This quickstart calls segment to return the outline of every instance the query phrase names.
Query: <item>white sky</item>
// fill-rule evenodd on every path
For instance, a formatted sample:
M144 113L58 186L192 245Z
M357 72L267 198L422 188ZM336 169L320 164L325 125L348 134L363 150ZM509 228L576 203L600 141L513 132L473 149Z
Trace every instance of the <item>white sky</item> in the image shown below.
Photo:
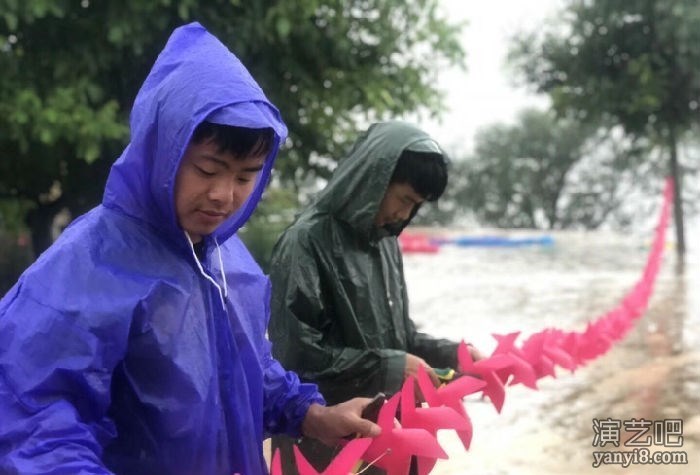
M543 23L544 18L551 17L561 4L561 0L441 0L442 8L450 19L456 21L466 20L468 24L463 29L462 42L466 55L467 70L446 70L439 75L439 86L446 94L446 103L449 109L443 113L441 122L422 120L420 125L437 140L446 150L456 158L472 151L474 134L481 127L498 122L511 122L518 111L529 106L545 108L549 102L546 98L528 93L524 88L515 88L505 64L508 47L508 38L515 32L522 29L530 30Z

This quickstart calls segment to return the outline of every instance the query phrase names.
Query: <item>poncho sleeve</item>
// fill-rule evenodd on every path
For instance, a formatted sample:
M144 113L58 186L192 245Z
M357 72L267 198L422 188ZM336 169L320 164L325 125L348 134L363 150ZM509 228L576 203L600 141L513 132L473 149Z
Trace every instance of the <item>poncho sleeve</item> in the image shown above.
M262 341L261 359L264 375L264 421L265 437L283 433L295 437L301 436L301 426L310 405L316 403L325 405L326 402L315 384L302 383L297 374L292 371L288 371L272 356L270 341L266 338ZM269 318L269 298L265 299L266 307L266 312Z
M52 290L42 286L42 279L34 279L31 274L11 290L0 303L0 473L76 474L80 473L103 474L110 473L101 461L103 447L115 434L114 424L106 415L110 399L110 384L113 370L124 351L128 332L128 319L109 318L115 313L104 311L104 305L93 305L98 297L82 299L66 290L69 286L57 284ZM61 298L65 304L60 306L51 292L64 292ZM93 306L100 307L91 312Z

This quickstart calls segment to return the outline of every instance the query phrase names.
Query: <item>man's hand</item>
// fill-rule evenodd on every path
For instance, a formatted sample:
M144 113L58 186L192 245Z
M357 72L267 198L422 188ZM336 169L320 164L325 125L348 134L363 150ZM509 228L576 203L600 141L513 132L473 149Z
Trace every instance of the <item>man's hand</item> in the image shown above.
M404 372L404 379L408 378L409 376L413 376L417 382L418 368L422 365L430 377L432 382L435 387L439 387L441 383L437 375L429 365L421 358L410 353L406 353L406 360Z
M473 345L469 343L467 343L467 347L469 351L471 357L474 362L476 362L480 360L485 358L485 355Z
M485 358L484 354L480 351L473 345L470 343L466 343L466 345L473 362L476 362ZM465 371L460 365L458 369L461 373L461 374L480 379L483 379L481 375L477 373L474 373L469 371Z
M368 398L355 398L348 401L329 407L316 404L310 406L302 424L302 435L317 439L329 446L335 446L340 439L349 436L375 437L381 433L380 427L376 424L361 417L363 409L372 401Z

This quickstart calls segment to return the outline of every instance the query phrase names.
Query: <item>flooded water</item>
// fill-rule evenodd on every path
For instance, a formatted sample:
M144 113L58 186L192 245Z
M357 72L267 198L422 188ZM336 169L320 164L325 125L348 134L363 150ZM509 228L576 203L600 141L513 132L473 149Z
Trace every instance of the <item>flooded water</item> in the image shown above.
M466 406L474 425L474 439L468 453L451 433L440 434L440 440L451 459L439 462L432 474L657 474L700 474L700 254L697 247L689 252L683 275L676 274L675 250L668 245L648 311L625 338L604 355L572 373L559 369L557 377L539 381L539 392L520 386L508 387L503 412L498 414L491 404L477 398L467 399ZM445 246L436 255L406 255L404 259L412 316L421 329L433 335L470 341L488 353L495 347L491 334L521 331L520 343L530 334L548 327L582 331L586 323L614 308L640 277L649 249L652 232L642 235L554 233L555 244L550 247L498 248L462 248ZM685 451L689 464L650 465L634 464L625 469L618 465L593 466L594 450L633 451L623 443L631 434L621 430L619 447L594 447L593 419L626 421L643 419L651 421L682 420L682 447L649 446L650 452Z

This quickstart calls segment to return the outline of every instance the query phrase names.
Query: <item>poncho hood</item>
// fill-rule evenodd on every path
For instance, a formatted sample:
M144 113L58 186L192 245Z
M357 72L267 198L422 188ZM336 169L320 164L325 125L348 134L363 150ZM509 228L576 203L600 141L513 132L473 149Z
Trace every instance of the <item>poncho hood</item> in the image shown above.
M244 205L212 233L218 242L223 242L236 232L247 220L256 206L267 182L280 145L286 138L287 130L277 109L272 104L240 61L217 39L197 23L192 23L175 30L154 65L135 100L130 119L131 141L111 169L102 202L105 207L118 210L155 228L177 242L186 243L183 231L177 223L174 201L175 180L180 162L195 128L204 121L225 125L255 128L273 128L275 135L274 144L258 177L255 189Z
M382 237L382 233L374 224L374 220L399 158L404 150L438 153L444 154L436 142L426 133L411 124L398 121L375 123L358 138L347 157L342 160L327 186L318 196L315 205L306 213L326 212L347 223L360 235L367 238Z

